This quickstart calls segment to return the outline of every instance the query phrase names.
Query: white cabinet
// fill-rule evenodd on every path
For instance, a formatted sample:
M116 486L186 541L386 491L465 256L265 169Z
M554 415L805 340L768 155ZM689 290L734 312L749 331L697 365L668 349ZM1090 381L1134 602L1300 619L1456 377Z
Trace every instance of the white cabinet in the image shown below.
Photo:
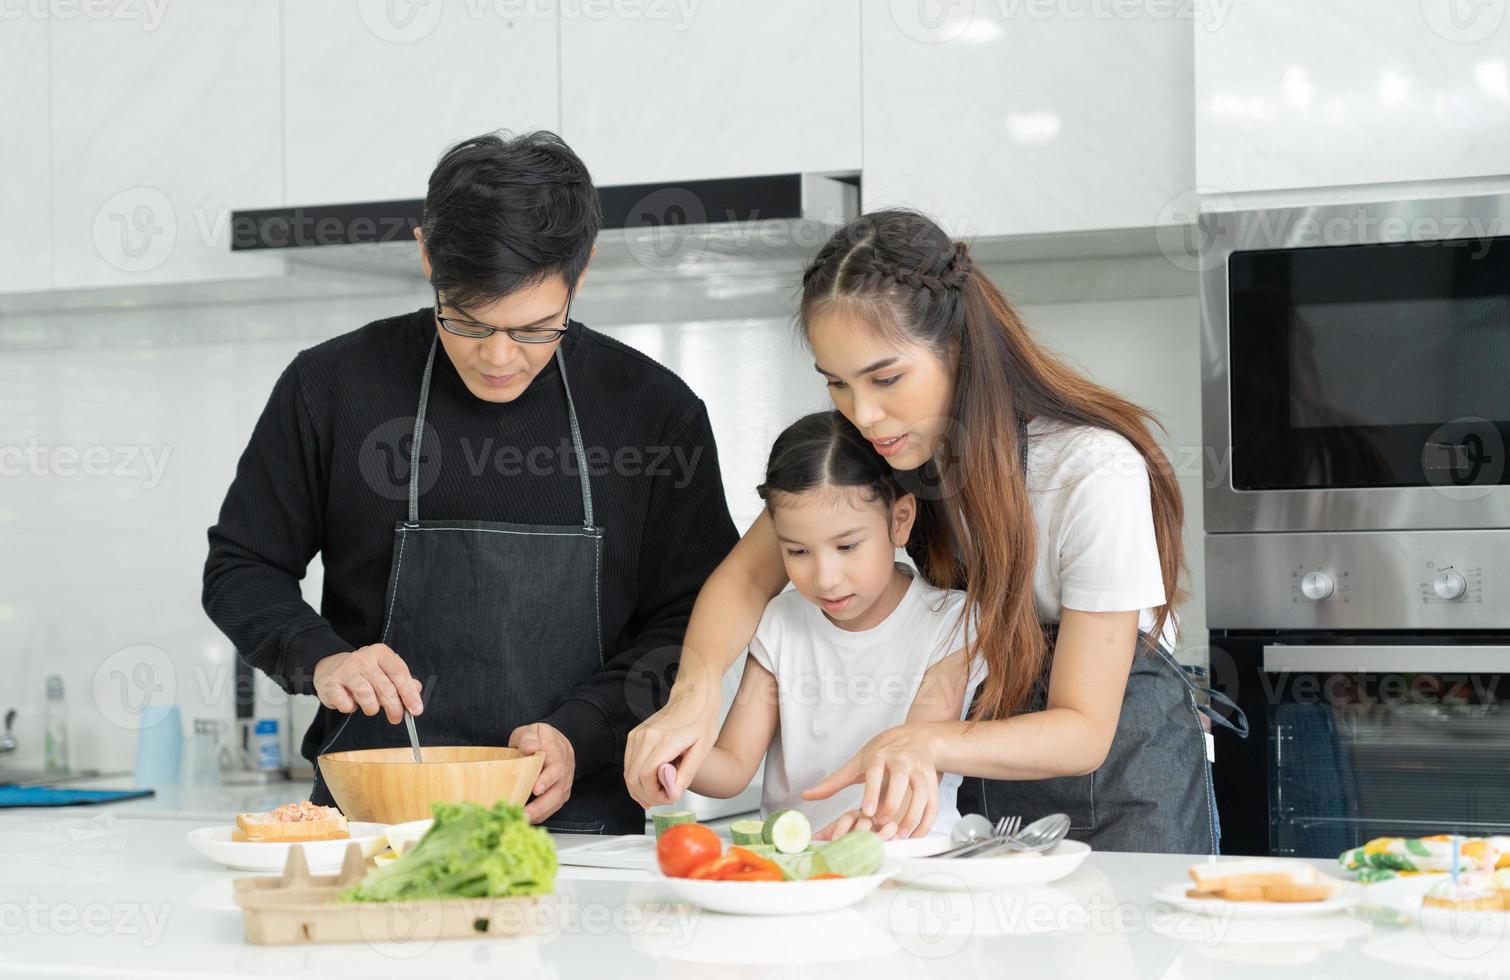
M556 10L549 0L517 3L363 0L292 0L283 4L283 108L286 138L286 193L282 201L246 202L244 206L305 205L419 198L425 195L428 177L443 150L455 141L505 127L516 132L558 127Z
M760 3L692 2L597 4L574 0L561 6L562 135L584 159L599 185L653 182L780 173L854 171L861 166L860 0L764 0Z
M277 92L278 10L277 0L242 0L233 4L80 5L73 16L55 15L46 23L50 66L52 283L57 288L130 285L266 275L281 267L280 259L229 253L229 214L233 209L282 200L282 153ZM25 21L7 21L6 34Z
M0 90L8 94L0 102L0 200L4 201L7 227L0 237L0 292L45 290L51 286L51 219L48 202L51 177L49 139L46 21L41 18L24 18L7 21L0 33Z
M1177 4L1060 4L1025 0L955 4L924 1L864 4L864 209L909 205L931 214L955 235L1015 235L1154 226L1170 202L1192 186L1192 33L1198 28Z
M1457 0L1381 3L1376 0L1330 0L1324 3L1296 3L1291 0L1237 0L1220 30L1195 32L1197 172L1202 187L1227 192L1460 178L1510 173L1510 26L1505 3Z

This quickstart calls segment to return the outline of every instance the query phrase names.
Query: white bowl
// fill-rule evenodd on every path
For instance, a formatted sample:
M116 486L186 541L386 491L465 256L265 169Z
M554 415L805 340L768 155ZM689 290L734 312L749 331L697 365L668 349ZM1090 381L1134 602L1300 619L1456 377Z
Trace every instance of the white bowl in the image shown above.
M371 858L387 846L386 825L374 823L349 822L350 838L298 843L289 843L232 841L233 824L225 824L191 830L186 836L188 843L199 853L210 860L231 869L259 872L282 872L291 847L301 847L310 871L325 872L339 870L349 845L354 842L361 846L364 857Z
M694 904L708 911L742 915L774 916L787 915L804 915L841 909L858 903L898 871L896 865L889 865L874 875L807 881L757 882L701 880L665 877L660 881L678 900Z
M1013 890L1058 880L1074 872L1092 851L1088 844L1066 839L1049 851L1036 854L1005 854L985 857L944 859L928 857L954 845L941 835L887 842L887 858L899 864L898 880L915 886L948 891L980 890L995 891Z

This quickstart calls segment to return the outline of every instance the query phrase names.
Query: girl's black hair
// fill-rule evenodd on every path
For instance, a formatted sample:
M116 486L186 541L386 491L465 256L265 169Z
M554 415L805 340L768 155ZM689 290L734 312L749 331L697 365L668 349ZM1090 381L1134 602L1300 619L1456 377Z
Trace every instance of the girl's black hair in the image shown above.
M557 135L542 131L515 136L491 133L465 140L447 149L431 174L423 210L422 227L432 269L431 284L451 304L464 310L479 308L552 275L560 275L571 290L586 266L603 221L599 195L583 162Z
M826 411L804 416L785 429L776 440L770 453L764 482L756 490L770 508L775 493L798 494L817 487L862 488L869 498L889 508L903 493L889 464L839 411Z

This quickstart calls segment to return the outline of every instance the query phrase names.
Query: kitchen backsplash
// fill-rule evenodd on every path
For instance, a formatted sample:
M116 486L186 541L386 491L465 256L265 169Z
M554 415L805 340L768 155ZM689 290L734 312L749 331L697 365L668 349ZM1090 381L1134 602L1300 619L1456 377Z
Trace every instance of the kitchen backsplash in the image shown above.
M200 609L200 581L206 538L247 437L279 372L299 350L374 319L425 304L423 289L402 286L380 295L316 301L179 306L9 316L0 328L0 663L0 712L14 705L20 750L0 767L40 765L45 678L61 674L70 711L71 761L75 767L130 769L136 738L121 693L142 690L134 671L151 668L154 697L179 703L187 730L199 716L231 722L234 652ZM615 323L611 298L583 295L577 318L645 352L678 372L709 406L731 510L742 529L758 514L757 485L771 440L794 416L826 406L827 398L794 334L785 293L773 298L769 315L728 320L669 317L655 322ZM1183 611L1186 659L1202 661L1205 630L1202 584L1198 309L1192 294L1161 298L1045 303L1022 308L1040 338L1161 417L1185 495L1191 596ZM318 605L320 569L316 560L304 582L305 597ZM262 685L269 708L284 716L278 692Z

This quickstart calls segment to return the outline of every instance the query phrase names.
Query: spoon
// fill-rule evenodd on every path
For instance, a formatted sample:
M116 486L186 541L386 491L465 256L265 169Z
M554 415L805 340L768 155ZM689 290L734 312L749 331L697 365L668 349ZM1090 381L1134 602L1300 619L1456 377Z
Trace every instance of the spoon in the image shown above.
M972 844L983 840L991 836L993 827L989 819L982 815L973 813L963 816L955 825L950 833L951 843L955 845Z
M970 855L981 849L1003 841L1015 834L1021 825L1021 816L1001 817L987 835L937 853L926 855L931 859L956 857Z
M416 727L413 718L413 717L407 709L404 710L404 718L415 763L423 763Z

